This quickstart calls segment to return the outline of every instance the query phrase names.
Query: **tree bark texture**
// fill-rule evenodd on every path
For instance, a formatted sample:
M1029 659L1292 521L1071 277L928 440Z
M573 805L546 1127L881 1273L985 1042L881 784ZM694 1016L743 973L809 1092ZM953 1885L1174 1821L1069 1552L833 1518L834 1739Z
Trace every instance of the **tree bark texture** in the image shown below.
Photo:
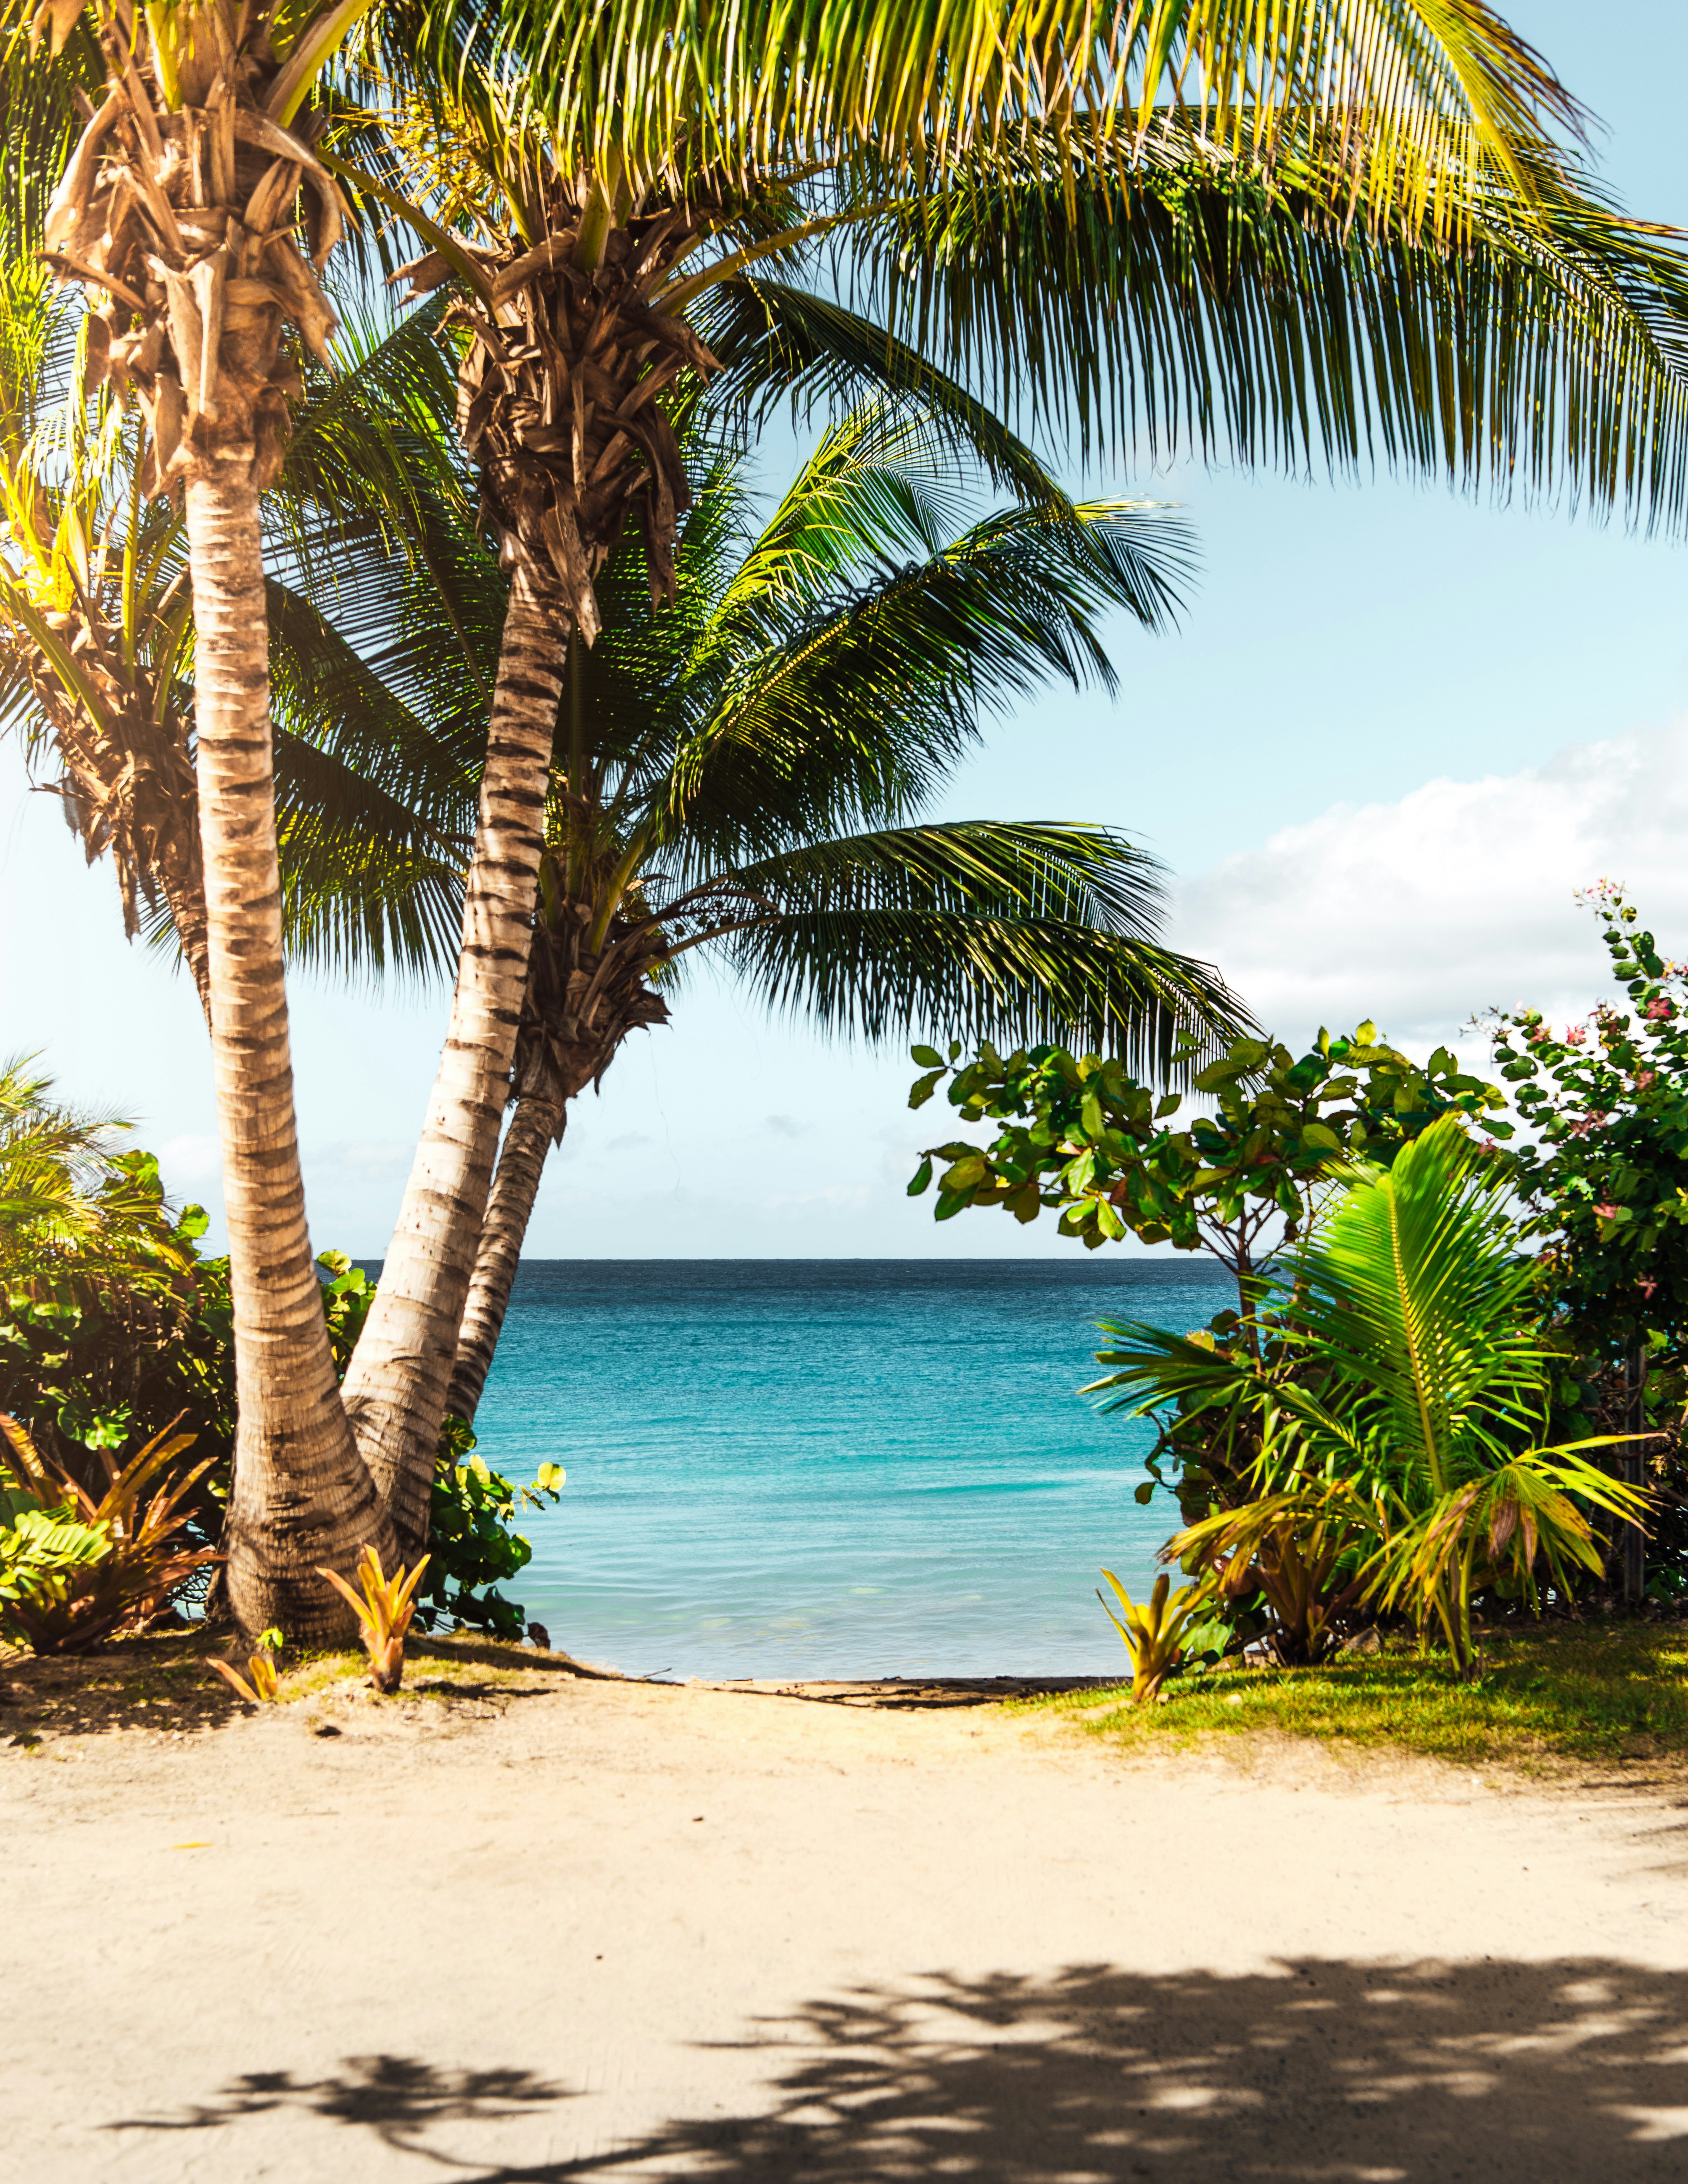
M589 1084L599 1082L632 1032L667 1021L664 999L647 982L647 973L665 958L666 936L655 922L615 920L595 950L596 904L588 898L558 901L536 922L514 1067L515 1112L501 1150L475 1262L447 1404L448 1412L472 1422L493 1361L549 1147L562 1139L570 1104Z
M436 1452L494 1166L526 980L549 778L569 629L568 609L554 581L523 556L516 564L494 691L476 842L467 878L461 955L448 1034L424 1128L375 1301L354 1354L343 1392L359 1448L393 1518L407 1560L426 1541Z
M223 1158L239 1406L231 1496L226 1532L228 1595L238 1623L249 1634L277 1624L291 1644L320 1642L349 1635L353 1618L337 1594L315 1573L320 1564L348 1574L366 1542L391 1566L396 1542L342 1407L305 1219L290 1065L269 716L265 600L252 446L232 442L201 454L185 485L197 637L195 669L199 818L205 882L206 951L214 1077Z
M472 1424L497 1346L545 1162L552 1145L560 1141L566 1123L566 1104L532 1096L517 1101L503 1144L482 1227L446 1404L447 1412Z

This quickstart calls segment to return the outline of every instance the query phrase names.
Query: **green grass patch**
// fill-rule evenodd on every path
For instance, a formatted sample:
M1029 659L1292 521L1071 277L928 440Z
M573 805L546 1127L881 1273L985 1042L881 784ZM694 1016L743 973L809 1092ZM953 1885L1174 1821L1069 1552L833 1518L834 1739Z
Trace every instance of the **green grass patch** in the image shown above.
M1344 1657L1311 1669L1220 1669L1180 1675L1167 1685L1165 1703L1134 1707L1128 1681L1116 1690L1092 1690L1014 1702L1015 1710L1073 1714L1086 1732L1142 1748L1267 1731L1357 1747L1399 1750L1460 1763L1501 1762L1529 1767L1548 1760L1611 1761L1688 1758L1688 1625L1555 1626L1487 1640L1478 1680L1461 1685L1444 1660L1408 1651Z

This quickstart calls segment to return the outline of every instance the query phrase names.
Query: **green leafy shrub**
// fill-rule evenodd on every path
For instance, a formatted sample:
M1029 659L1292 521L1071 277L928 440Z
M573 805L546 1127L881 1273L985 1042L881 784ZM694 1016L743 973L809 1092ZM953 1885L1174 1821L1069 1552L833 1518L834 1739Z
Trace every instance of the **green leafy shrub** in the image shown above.
M541 1465L532 1488L520 1488L492 1469L475 1451L474 1435L462 1420L448 1419L437 1470L431 1513L431 1563L426 1586L419 1596L417 1620L426 1630L457 1622L506 1640L520 1640L526 1625L525 1608L496 1589L515 1576L532 1559L532 1544L512 1528L520 1512L557 1503L565 1473L555 1464Z
M227 1258L201 1256L198 1245L208 1223L199 1206L170 1207L154 1157L122 1146L125 1123L81 1114L52 1099L52 1081L17 1062L0 1069L0 1411L16 1418L38 1461L86 1499L106 1492L124 1466L175 1433L196 1444L202 1460L171 1489L173 1528L208 1568L226 1507L237 1420L232 1314ZM512 1528L520 1513L556 1502L563 1471L543 1465L532 1487L515 1486L474 1455L474 1435L460 1421L448 1420L442 1440L432 1503L432 1557L417 1612L423 1628L456 1624L518 1640L526 1625L524 1607L500 1590L531 1560L532 1546ZM318 1259L325 1316L337 1372L344 1375L376 1294L376 1282L342 1253L326 1251ZM19 1573L45 1571L45 1556L92 1553L92 1543L31 1518L12 1549ZM67 1563L64 1583L81 1599Z
M1688 1471L1681 1425L1688 1406L1688 981L1682 965L1665 958L1620 889L1604 883L1586 898L1600 922L1618 995L1558 1032L1534 1008L1492 1017L1495 1057L1530 1137L1514 1157L1514 1187L1527 1207L1543 1309L1557 1325L1564 1357L1556 1395L1564 1434L1623 1433L1641 1408L1649 1474L1658 1494L1646 1552L1649 1595L1669 1602L1688 1600ZM1645 1363L1645 1387L1637 1393L1631 1378L1633 1359Z
M1121 1323L1094 1391L1159 1429L1139 1501L1170 1485L1185 1522L1166 1551L1233 1603L1233 1643L1262 1634L1284 1663L1318 1662L1355 1614L1401 1614L1443 1636L1462 1674L1471 1669L1473 1598L1534 1606L1602 1573L1603 1546L1591 1513L1617 1520L1644 1506L1581 1452L1597 1435L1555 1433L1554 1394L1566 1371L1565 1308L1505 1202L1530 1162L1502 1149L1504 1095L1440 1050L1421 1067L1365 1025L1298 1058L1268 1039L1240 1040L1193 1079L1215 1111L1176 1128L1177 1095L1156 1096L1117 1063L1048 1047L957 1065L924 1048L911 1104L923 1105L944 1076L964 1121L998 1125L993 1139L932 1147L910 1188L924 1190L941 1159L938 1217L998 1205L1025 1221L1058 1208L1061 1230L1093 1246L1128 1235L1210 1252L1234 1274L1238 1301L1194 1334ZM1478 1145L1468 1126L1481 1119L1491 1134Z

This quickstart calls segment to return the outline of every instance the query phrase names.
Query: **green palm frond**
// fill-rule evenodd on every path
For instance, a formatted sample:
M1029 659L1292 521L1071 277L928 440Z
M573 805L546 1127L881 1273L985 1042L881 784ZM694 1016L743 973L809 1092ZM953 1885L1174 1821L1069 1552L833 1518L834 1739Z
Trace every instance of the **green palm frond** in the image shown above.
M1272 158L1284 112L1315 115L1345 156L1357 202L1375 218L1398 209L1451 220L1447 178L1579 122L1578 110L1546 64L1479 1L1335 0L1158 0L1111 13L1074 0L870 0L844 8L827 0L733 0L703 11L682 0L610 0L585 10L550 0L510 0L492 18L453 12L438 20L443 40L472 46L475 27L515 56L554 135L583 165L628 172L636 187L680 160L740 174L865 153L919 176L941 175L964 153L1011 154L1031 126L1043 129L1063 162L1127 153L1168 100L1232 157Z
M1175 515L1152 504L1053 502L995 513L911 565L877 566L877 509L857 526L855 510L823 480L820 521L776 521L750 550L709 621L688 668L688 690L709 700L697 723L661 754L670 787L659 839L682 827L705 855L743 858L755 844L777 842L783 812L812 829L901 819L930 795L992 712L1004 711L1052 679L1113 691L1116 676L1100 632L1106 610L1123 608L1151 630L1170 621L1194 559L1188 532Z
M1028 147L1017 170L995 161L907 203L856 238L854 287L912 345L944 354L959 377L1006 408L1091 444L1131 444L1295 467L1317 460L1345 471L1379 460L1507 493L1516 485L1646 517L1675 518L1688 502L1688 263L1675 237L1618 219L1586 183L1555 187L1529 209L1497 189L1479 205L1457 250L1416 220L1357 227L1318 176L1302 169L1274 177L1177 131L1146 144L1128 172L1099 156L1073 186L1054 187L1061 161Z
M1384 1464L1428 1479L1437 1495L1464 1482L1474 1467L1502 1460L1523 1441L1538 1437L1546 1422L1550 1351L1529 1312L1535 1270L1518 1253L1516 1228L1507 1213L1507 1175L1473 1145L1457 1117L1442 1119L1402 1148L1390 1168L1344 1171L1342 1193L1306 1244L1297 1266L1304 1286L1296 1316L1336 1390L1319 1396L1320 1412L1345 1411L1355 1435L1374 1441Z
M719 431L754 435L783 401L805 421L818 410L835 415L885 398L914 407L954 460L977 465L994 486L1031 503L1061 491L1045 464L978 397L928 355L841 300L759 273L725 282L701 300L696 315L699 329L721 367L707 388L708 415Z
M438 338L443 301L428 302L396 320L354 298L337 299L342 320L332 371L310 358L304 364L305 390L294 411L281 476L265 502L266 537L273 554L321 588L342 578L365 551L381 554L410 547L428 503L443 499L470 504L457 452L448 429L455 399L455 364Z
M454 961L461 918L463 871L474 828L484 722L472 702L439 707L430 719L405 701L404 682L357 648L312 600L272 582L270 587L270 659L279 846L287 948L298 960L338 971L398 969L423 977L446 973ZM460 676L458 692L474 686Z
M760 907L712 944L769 1006L828 1028L875 1039L939 1025L967 1039L1028 1040L1059 1035L1125 1056L1131 1065L1165 1076L1178 1039L1232 1036L1245 1014L1215 971L1160 944L1160 872L1151 859L1118 836L1093 828L1048 823L951 822L822 841L731 872L723 881Z
M115 1117L78 1109L54 1099L53 1078L33 1070L30 1056L0 1061L0 1295L9 1290L89 1305L114 1287L170 1291L185 1269L185 1254L175 1239L162 1201L155 1166L148 1156L125 1152L121 1141L131 1126Z

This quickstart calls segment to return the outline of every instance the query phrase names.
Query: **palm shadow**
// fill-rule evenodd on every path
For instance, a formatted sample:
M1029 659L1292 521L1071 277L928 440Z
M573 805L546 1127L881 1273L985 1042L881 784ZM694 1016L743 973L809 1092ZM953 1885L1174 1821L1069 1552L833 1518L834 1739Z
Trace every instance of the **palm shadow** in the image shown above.
M209 2104L149 2128L198 2129L283 2104L364 2131L468 2184L564 2184L571 2179L699 2178L718 2184L847 2184L884 2177L928 2184L1114 2184L1114 2180L1294 2180L1339 2184L1578 2184L1605 2176L1679 2180L1688 2163L1688 1975L1594 1959L1414 1966L1301 1958L1256 1975L1139 1975L1095 1965L1048 1976L933 1977L816 2003L734 2045L766 2052L776 2068L766 2092L732 2116L675 2120L610 2149L589 2130L593 2152L520 2166L480 2162L456 2131L450 2152L434 2131L569 2100L569 2090L521 2071L455 2073L387 2057L356 2062L342 2075L303 2084L278 2073L245 2077Z

